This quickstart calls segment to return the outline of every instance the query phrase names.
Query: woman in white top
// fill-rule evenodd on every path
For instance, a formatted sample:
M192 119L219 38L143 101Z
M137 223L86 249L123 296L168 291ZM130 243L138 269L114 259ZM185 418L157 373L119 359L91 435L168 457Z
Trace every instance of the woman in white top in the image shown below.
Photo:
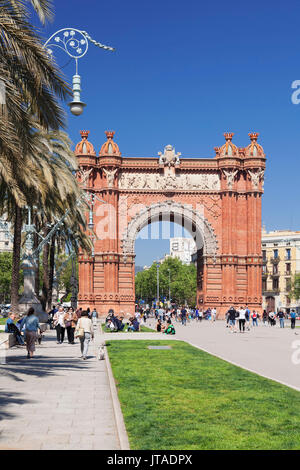
M76 330L83 329L84 331L84 335L79 337L80 341L81 352L81 356L85 361L87 358L87 354L90 341L91 337L92 339L94 338L94 334L92 322L88 316L88 315L87 311L82 311L81 316L77 324Z
M239 317L238 315L239 325L239 331L241 332L245 332L246 313L246 312L242 305L238 311Z

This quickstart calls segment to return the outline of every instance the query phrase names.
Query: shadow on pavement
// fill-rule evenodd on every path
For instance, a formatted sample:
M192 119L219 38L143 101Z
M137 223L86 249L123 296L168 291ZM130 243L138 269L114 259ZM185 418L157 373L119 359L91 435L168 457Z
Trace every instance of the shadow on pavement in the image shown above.
M7 410L7 409L10 405L22 405L30 403L34 403L34 401L27 400L20 398L22 394L15 392L10 392L4 391L0 388L0 401L1 405L0 410L0 422L5 419L13 419L15 415Z
M6 364L0 367L0 376L9 377L16 381L23 381L22 376L47 377L56 375L59 371L68 370L83 370L88 368L88 362L84 362L78 358L74 359L57 357L56 358L50 357L41 357L37 355L33 359L29 359L18 356L11 356L7 358Z

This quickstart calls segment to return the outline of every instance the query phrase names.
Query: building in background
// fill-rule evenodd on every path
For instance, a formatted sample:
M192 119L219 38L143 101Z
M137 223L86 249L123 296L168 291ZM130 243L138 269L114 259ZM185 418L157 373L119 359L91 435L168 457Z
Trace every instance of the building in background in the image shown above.
M0 221L0 252L12 252L13 250L13 239L11 235L11 224L8 222L3 218L1 218Z
M288 313L292 307L300 311L300 302L291 298L290 296L293 278L296 272L300 272L300 231L285 231L281 230L268 232L263 228L262 235L262 281L263 307L268 311L273 310L277 311L281 308Z
M170 238L170 256L174 258L178 258L185 264L190 264L192 260L192 254L195 253L196 249L196 245L193 239L191 238L175 237L177 238Z

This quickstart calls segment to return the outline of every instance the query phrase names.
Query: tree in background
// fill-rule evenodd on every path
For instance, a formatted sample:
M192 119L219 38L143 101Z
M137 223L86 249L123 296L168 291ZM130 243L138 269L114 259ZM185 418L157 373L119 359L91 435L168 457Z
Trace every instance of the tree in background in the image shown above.
M13 256L11 252L2 252L0 255L0 303L9 303L10 299L10 291L12 279L12 258ZM20 271L19 282L19 292L23 286L23 273L24 272Z
M171 301L177 304L184 304L186 301L190 306L195 305L196 301L197 279L196 272L196 268L193 264L187 265L182 263L179 259L169 257L160 264L159 271L160 300L164 298L169 299L169 272L170 274L170 285ZM137 300L142 299L150 303L156 298L157 286L157 271L156 262L153 262L152 266L148 269L137 273L135 280L136 298Z
M300 273L295 273L295 274L292 280L290 293L290 297L296 299L294 300L299 300L300 298Z

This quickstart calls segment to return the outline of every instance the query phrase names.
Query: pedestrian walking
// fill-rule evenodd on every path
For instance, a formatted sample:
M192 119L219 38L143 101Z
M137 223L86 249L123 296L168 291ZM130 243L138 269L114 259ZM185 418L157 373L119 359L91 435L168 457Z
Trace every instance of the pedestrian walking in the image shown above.
M181 319L182 325L185 325L186 327L187 317L187 311L184 306L182 306L181 313Z
M245 332L246 313L246 309L243 308L243 307L242 305L238 311L239 317L238 315L239 327L239 331L242 332L242 331Z
M265 309L263 312L263 318L262 316L264 326L267 326L268 322L268 315Z
M214 322L216 321L216 312L217 314L216 308L213 308L211 311L211 321Z
M92 312L92 318L94 327L95 326L97 325L98 312L97 311L95 307Z
M200 324L202 322L203 316L203 311L201 308L199 311L199 318Z
M271 311L270 311L268 316L269 318L270 327L271 326L275 326L276 324L275 316L275 312Z
M258 326L258 321L257 314L255 310L253 310L252 315L252 325L254 326Z
M40 328L38 317L34 314L35 312L34 308L30 307L28 311L26 317L25 317L23 325L25 329L25 337L27 352L27 357L28 359L32 358L35 350L35 344L37 337L37 333Z
M277 315L277 316L279 319L280 324L280 328L284 328L284 312L281 310L280 310Z
M64 321L65 313L63 307L59 307L58 311L54 314L53 319L53 324L56 330L57 338L57 344L59 344L63 343L64 339L65 331L65 319Z
M77 324L75 335L77 338L78 336L80 340L81 356L85 361L87 358L87 356L90 340L94 338L94 333L91 319L88 316L88 312L86 311L82 311L81 316Z
M250 310L246 304L245 313L245 326L246 326L248 331L250 331L250 326L251 314Z
M68 343L70 344L74 344L74 335L76 326L78 319L76 314L73 308L71 307L70 307L64 317L65 329L66 327L67 333Z
M290 314L291 316L291 328L293 329L295 328L296 318L296 313L294 309L293 309Z
M228 315L229 320L229 324L231 332L236 332L236 318L237 314L236 309L232 306L231 306L227 313Z

